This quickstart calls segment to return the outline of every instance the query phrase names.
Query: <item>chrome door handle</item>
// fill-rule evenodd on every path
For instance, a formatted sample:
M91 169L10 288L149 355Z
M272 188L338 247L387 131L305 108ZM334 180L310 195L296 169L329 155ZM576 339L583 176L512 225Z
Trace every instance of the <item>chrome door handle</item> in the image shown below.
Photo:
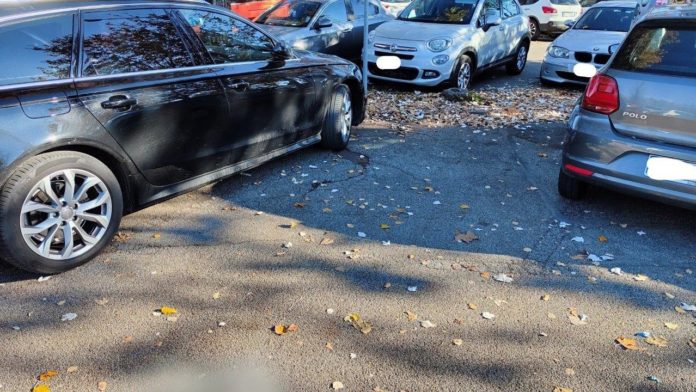
M230 89L240 91L246 91L250 86L251 85L247 82L241 81L232 81L227 83L227 87Z
M137 99L131 98L127 96L123 95L116 95L109 98L108 100L101 103L102 108L107 109L128 109L137 104Z

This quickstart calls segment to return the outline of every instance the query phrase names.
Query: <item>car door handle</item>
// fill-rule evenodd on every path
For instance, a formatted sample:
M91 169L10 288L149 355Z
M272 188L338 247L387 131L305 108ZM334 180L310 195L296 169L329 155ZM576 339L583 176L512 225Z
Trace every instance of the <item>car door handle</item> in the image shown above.
M251 85L247 82L236 80L232 81L229 81L226 86L230 89L240 91L246 91L250 86Z
M137 99L129 97L125 95L117 95L109 98L108 100L101 103L102 108L107 109L127 109L133 106L137 105Z

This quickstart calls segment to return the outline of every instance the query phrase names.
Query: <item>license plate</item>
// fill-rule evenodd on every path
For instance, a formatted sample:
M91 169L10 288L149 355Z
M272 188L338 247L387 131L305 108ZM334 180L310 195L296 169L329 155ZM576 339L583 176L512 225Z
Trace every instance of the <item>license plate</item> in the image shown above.
M578 14L575 12L563 12L562 15L564 17L574 17Z
M647 160L645 175L653 180L664 181L669 181L696 186L696 163L686 162L681 160L656 156L652 156Z

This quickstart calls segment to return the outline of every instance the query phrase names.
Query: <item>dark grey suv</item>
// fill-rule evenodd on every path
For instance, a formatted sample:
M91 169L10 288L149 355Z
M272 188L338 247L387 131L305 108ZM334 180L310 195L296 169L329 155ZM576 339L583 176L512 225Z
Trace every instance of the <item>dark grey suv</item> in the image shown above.
M562 196L573 199L584 196L588 184L594 184L671 204L692 208L696 207L696 11L693 7L675 8L668 7L654 11L636 24L609 64L591 80L581 102L571 115L569 132L563 152L563 164L559 180L559 191Z
M336 57L289 49L251 23L223 9L195 1L95 1L69 2L36 0L0 5L0 258L21 268L40 273L57 273L87 262L111 241L123 215L315 143L338 150L347 146L352 126L360 123L365 115L361 73L354 64Z

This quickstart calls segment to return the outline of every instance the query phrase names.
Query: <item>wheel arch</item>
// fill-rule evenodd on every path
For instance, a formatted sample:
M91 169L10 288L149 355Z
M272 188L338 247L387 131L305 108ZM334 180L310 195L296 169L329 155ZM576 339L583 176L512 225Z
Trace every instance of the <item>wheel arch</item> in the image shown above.
M360 124L364 120L365 116L365 109L366 103L364 97L364 93L362 90L362 85L358 79L350 77L343 80L341 84L345 84L349 88L351 96L351 103L354 109L354 113L358 115L353 115L353 123L352 125L356 126Z

